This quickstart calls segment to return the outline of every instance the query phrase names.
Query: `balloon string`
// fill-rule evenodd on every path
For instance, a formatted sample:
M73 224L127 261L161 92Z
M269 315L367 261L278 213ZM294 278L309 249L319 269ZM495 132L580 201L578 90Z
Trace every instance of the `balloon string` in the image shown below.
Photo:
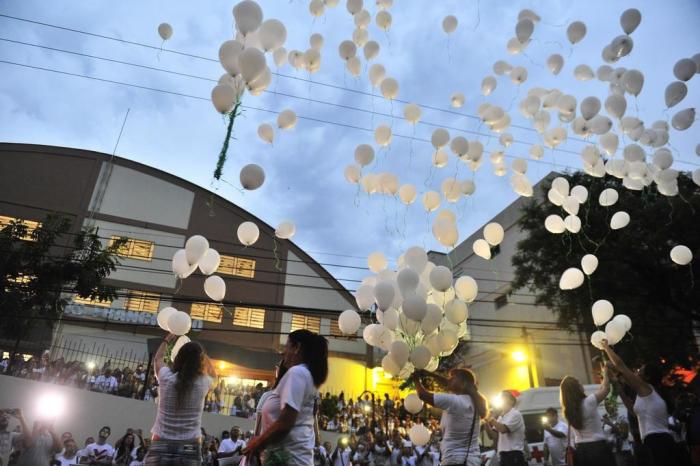
M163 46L164 46L165 39L163 39L161 43L160 49L157 54L157 61L160 61L160 55L163 50Z
M480 24L481 19L480 16L480 0L477 0L476 4L477 18L476 23L473 28L473 31L476 31L478 28Z
M412 161L414 153L413 141L414 141L416 130L416 126L417 125L413 124L413 128L412 135L410 139L409 161L409 169L410 169L412 165Z
M673 220L672 216L673 214L674 209L673 205L671 201L671 198L667 196L666 199L670 208L668 219L668 221L665 225L665 226L669 226L672 224Z
M448 34L447 39L447 48L448 64L451 64L451 60L450 41L450 34Z

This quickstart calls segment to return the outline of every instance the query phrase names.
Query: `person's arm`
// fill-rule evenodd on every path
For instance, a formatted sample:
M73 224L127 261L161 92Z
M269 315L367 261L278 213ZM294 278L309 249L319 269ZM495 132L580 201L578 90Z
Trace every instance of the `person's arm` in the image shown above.
M498 437L498 433L491 425L491 419L488 419L484 424L484 426L486 430L487 435L493 442L497 441Z
M510 433L510 431L509 427L505 424L501 423L496 420L492 418L490 418L490 420L486 422L491 425L489 426L498 433Z
M165 364L164 359L165 353L167 349L168 344L178 338L177 336L169 333L164 339L161 343L155 354L153 363L155 374L158 374Z
M610 385L609 370L607 366L603 369L603 380L599 388L595 394L595 396L597 403L600 403L606 398L610 391Z
M49 434L51 435L52 441L52 453L58 453L62 451L63 447L60 439L55 430L53 425L50 425L48 429L47 429Z
M638 395L643 397L652 394L652 388L626 365L623 361L608 344L607 340L603 339L601 343L603 349L614 366L620 373L627 383Z
M486 399L478 390L475 386L467 392L471 397L475 405L476 412L479 416L480 419L485 419L488 414L488 403Z
M253 453L263 449L266 445L280 441L289 433L294 426L299 412L287 405L285 405L280 414L279 418L265 431L260 435L250 440L243 452L244 454Z
M545 465L549 464L549 460L550 452L547 443L544 443L543 446L543 464L545 464Z
M544 429L553 436L557 438L565 438L566 434L555 429L548 425L544 425Z
M22 409L17 408L14 415L20 424L22 434L20 438L22 444L24 448L29 448L34 446L35 439L33 437L33 432L29 428L23 415Z
M447 378L438 374L434 372L427 371L423 369L414 372L414 375L421 376L429 377L433 379L437 383L441 385L446 386L448 382Z
M419 375L414 375L414 383L416 388L416 392L419 398L426 403L427 403L433 407L435 402L433 393L428 391L423 385Z

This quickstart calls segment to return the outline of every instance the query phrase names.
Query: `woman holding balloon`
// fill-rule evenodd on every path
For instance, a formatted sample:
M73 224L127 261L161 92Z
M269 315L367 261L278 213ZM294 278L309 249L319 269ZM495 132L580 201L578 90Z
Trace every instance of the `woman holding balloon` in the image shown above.
M151 430L153 442L145 459L145 466L159 466L173 464L188 466L201 466L201 420L206 396L216 376L214 369L202 346L196 342L190 341L179 348L171 366L165 363L164 359L168 345L178 339L177 335L169 333L159 347L154 358L153 366L159 385L159 394L156 420Z
M633 406L634 412L638 419L641 438L644 445L650 453L652 465L665 465L678 464L677 459L673 457L676 450L674 440L668 422L670 414L673 410L672 403L665 397L666 393L661 384L663 373L657 364L646 364L636 373L629 369L624 362L609 345L605 338L600 344L610 360L626 383L637 394Z

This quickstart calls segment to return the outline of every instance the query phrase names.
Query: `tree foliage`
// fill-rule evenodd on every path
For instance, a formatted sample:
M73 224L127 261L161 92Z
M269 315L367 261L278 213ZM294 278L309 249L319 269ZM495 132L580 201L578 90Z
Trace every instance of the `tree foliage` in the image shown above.
M64 217L49 215L37 228L31 229L23 221L14 221L0 231L0 335L15 342L15 346L31 335L33 330L42 326L50 328L52 323L60 317L67 302L73 295L101 300L113 300L116 296L116 289L104 283L104 279L114 270L119 263L116 254L117 249L124 243L125 237L105 248L100 241L97 229L85 230L75 233L71 232L71 221Z
M519 225L525 237L518 245L513 260L515 274L512 290L526 288L534 293L537 304L549 307L557 314L559 327L573 331L581 327L590 335L595 329L590 308L597 299L607 299L614 305L616 314L627 314L633 321L631 332L617 347L626 356L647 359L660 358L683 363L696 352L694 328L700 318L700 293L694 279L700 275L700 190L685 173L678 178L680 195L673 197L662 196L652 187L639 191L631 191L622 186L622 181L610 176L601 179L592 178L580 172L564 176L571 186L584 185L590 194L578 213L583 225L579 234L564 233L559 235L550 233L544 228L545 218L552 214L567 215L562 209L545 200L550 186L545 181L541 195L542 202L533 202L525 206ZM579 289L564 291L559 288L560 275L569 267L579 267L584 254L595 254L599 261L598 268ZM670 260L670 249L679 244L687 245L694 253L695 261L681 267ZM614 206L602 207L597 200L604 188L615 188L619 194L619 200ZM612 215L618 211L625 211L632 217L629 226L613 231L609 226Z

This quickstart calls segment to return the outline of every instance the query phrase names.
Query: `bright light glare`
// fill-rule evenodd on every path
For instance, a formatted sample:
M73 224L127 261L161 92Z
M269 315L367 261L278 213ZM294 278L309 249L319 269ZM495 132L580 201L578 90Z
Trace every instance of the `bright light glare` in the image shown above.
M541 418L542 424L547 424L548 422L548 420L546 416L542 416Z
M494 408L498 409L502 408L503 404L503 400L501 396L499 394L491 399L491 404Z
M365 412L369 412L371 409L372 408L368 405L365 405L364 408Z
M95 367L95 363L91 361L87 363L87 367L89 370L93 370Z
M40 396L37 401L37 409L38 415L41 419L52 420L61 417L65 411L65 398L61 395L57 393L45 393Z
M512 358L518 363L522 363L526 361L527 360L527 356L525 352L518 350L519 351L514 351L512 354Z

